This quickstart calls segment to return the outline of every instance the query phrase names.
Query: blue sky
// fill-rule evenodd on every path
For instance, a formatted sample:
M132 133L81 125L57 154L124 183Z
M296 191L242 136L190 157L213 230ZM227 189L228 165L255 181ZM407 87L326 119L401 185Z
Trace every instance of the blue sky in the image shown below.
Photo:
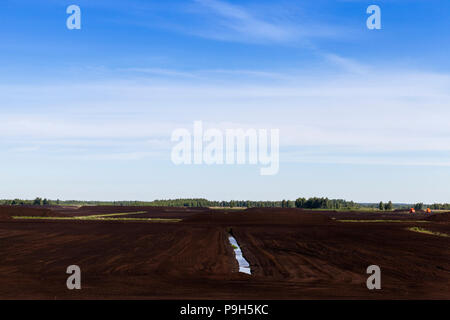
M6 1L1 2L0 19L0 155L3 166L0 198L32 198L39 196L55 199L118 200L151 200L156 198L201 197L212 199L242 199L263 200L294 199L299 196L325 196L365 202L387 201L404 202L450 202L450 62L447 57L450 50L450 4L447 0L335 1L222 1L214 0L180 1L32 0ZM274 176L259 176L259 166L176 166L170 161L171 131L181 127L191 129L194 120L202 120L206 127L280 128L280 172ZM82 30L67 30L65 9L72 4L80 5L82 13ZM382 30L368 30L366 8L372 4L380 5L382 15Z

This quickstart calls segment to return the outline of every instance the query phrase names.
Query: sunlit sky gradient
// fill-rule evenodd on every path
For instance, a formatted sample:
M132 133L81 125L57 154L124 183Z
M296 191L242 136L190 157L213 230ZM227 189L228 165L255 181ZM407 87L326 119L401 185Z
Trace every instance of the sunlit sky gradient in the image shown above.
M207 0L181 1L41 0L7 0L0 3L0 157L2 165L0 198L35 198L101 200L151 200L158 198L203 197L216 200L240 199L263 200L295 199L299 196L323 196L366 202L388 201L401 202L450 202L450 7L448 0L332 1L229 1ZM194 120L202 120L205 127L226 128L280 128L280 172L274 176L259 176L259 166L176 166L170 161L171 131L181 127L191 129ZM67 30L65 10L69 4L78 4L82 11L82 30ZM380 5L382 13L382 30L368 30L366 8L372 4Z

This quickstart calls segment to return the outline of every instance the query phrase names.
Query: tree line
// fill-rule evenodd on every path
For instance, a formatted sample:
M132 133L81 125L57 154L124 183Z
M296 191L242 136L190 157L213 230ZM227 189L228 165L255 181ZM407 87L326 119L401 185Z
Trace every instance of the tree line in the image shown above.
M0 200L0 204L3 205L9 205L13 206L17 205L24 206L32 206L30 205L37 206L45 206L54 204L55 205L59 205L59 200L53 201L50 200L45 198L43 199L39 197L38 197L33 200L14 199L12 200Z
M348 201L341 199L335 199L321 198L313 197L308 199L304 198L299 198L295 200L294 205L296 208L314 209L357 209L362 206L352 201Z
M446 203L443 204L439 203L435 203L430 206L430 209L435 210L450 210L450 204Z
M312 209L319 208L328 209L351 208L357 208L360 206L352 201L339 200L324 198L299 198L294 201L290 200L274 201L231 200L229 201L212 201L204 198L182 199L171 199L148 201L103 201L55 200L43 199L38 197L33 200L23 200L19 199L9 200L0 200L0 205L28 205L39 206L62 205L101 205L124 206L157 206L180 207L220 207L227 208L231 207L260 208L308 208Z
M307 198L300 197L295 200L267 201L238 200L224 201L212 201L204 198L172 199L165 199L149 201L93 201L71 200L52 200L45 198L38 197L32 200L15 199L11 200L0 200L0 205L25 206L77 205L80 206L86 205L97 206L101 205L105 206L109 205L114 206L156 206L179 207L209 207L236 208L240 207L247 208L292 208L315 209L328 209L332 210L341 209L353 209L368 208L386 211L397 209L405 209L414 208L417 210L423 210L427 207L433 210L450 210L450 204L446 203L441 204L437 203L430 205L425 205L424 203L410 204L393 204L392 201L375 203L358 203L341 199L332 199L315 197Z
M382 211L384 210L388 211L389 210L393 210L394 208L392 201L387 202L389 203L384 203L381 201L378 206L378 209Z

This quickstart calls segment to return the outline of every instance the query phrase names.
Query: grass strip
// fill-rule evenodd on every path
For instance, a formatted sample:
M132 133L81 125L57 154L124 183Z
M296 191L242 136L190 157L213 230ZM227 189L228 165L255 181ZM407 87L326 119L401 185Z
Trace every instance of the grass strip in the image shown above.
M426 223L429 221L419 220L347 220L343 219L345 220L335 220L341 222L360 223L380 223L385 222L404 223Z
M417 227L409 227L411 228L407 228L407 230L415 232L421 233L438 236L443 237L450 237L448 234L438 232L429 230L423 228Z
M175 219L155 218L120 218L104 217L100 217L92 218L91 216L87 216L90 218L82 217L50 217L30 216L13 216L12 219L25 220L76 220L99 221L125 221L148 222L179 222L183 219Z
M137 212L117 213L109 214L107 214L92 215L84 216L76 216L76 218L93 218L110 217L126 215L132 215L145 213L148 211L139 211Z

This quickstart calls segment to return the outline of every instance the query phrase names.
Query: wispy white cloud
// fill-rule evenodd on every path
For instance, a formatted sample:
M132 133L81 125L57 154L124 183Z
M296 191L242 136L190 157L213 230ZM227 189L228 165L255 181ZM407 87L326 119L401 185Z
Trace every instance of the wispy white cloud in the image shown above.
M256 17L242 7L236 6L223 1L213 0L196 0L196 3L205 8L207 12L214 15L216 24L211 30L205 30L199 33L200 34L209 37L218 38L226 40L231 40L234 38L243 40L256 41L267 40L272 41L283 42L292 40L296 35L296 31L293 27L274 22L270 22L261 18Z
M103 153L111 159L138 159L151 153L167 156L171 147L169 138L173 130L180 127L191 128L193 120L203 120L206 127L229 128L280 128L281 147L294 151L289 158L301 162L305 160L304 148L314 148L310 159L339 163L353 159L359 163L402 163L390 153L401 152L404 163L447 164L450 150L450 129L447 122L450 117L450 75L442 74L394 70L369 72L369 74L356 72L349 76L331 75L317 77L313 79L290 73L274 73L289 80L274 85L258 81L242 84L240 71L228 80L216 85L209 77L194 83L190 79L174 82L120 82L24 86L0 86L2 101L2 124L0 131L3 146L14 144L17 150L31 146L42 146L35 153L44 152L50 148L71 154L70 149L80 150L87 157L101 158ZM422 156L429 152L436 158L434 162ZM375 162L366 155L370 153L378 157ZM29 97L34 97L31 107Z
M295 74L291 74L280 72L246 69L202 69L186 71L182 71L174 69L164 68L144 68L133 67L129 68L122 68L114 70L109 70L112 72L116 71L121 72L145 75L159 77L167 77L172 79L178 79L189 78L193 80L205 81L209 79L217 79L221 76L224 80L226 76L233 77L239 76L241 80L250 79L294 80L296 79Z
M332 26L322 21L321 23L317 22L306 21L293 12L289 14L285 10L282 15L277 15L276 4L274 4L270 7L265 6L264 9L258 10L246 7L242 4L236 5L225 1L217 0L194 0L196 6L189 12L202 15L204 22L195 27L180 29L179 30L195 35L207 38L226 41L256 43L278 43L311 45L309 39L317 37L330 37L343 36L345 27L339 26Z
M357 155L347 154L334 155L332 154L312 154L312 155L301 153L282 152L280 156L286 163L320 164L347 165L392 166L397 166L401 167L405 166L416 167L450 167L450 156L448 153L444 158L440 155L435 155L431 154L426 157L420 157L402 154L401 151L388 157L380 157L379 155L370 153Z
M371 69L370 67L359 62L355 60L343 57L339 55L330 53L325 53L321 55L325 58L325 60L328 62L336 66L341 68L343 71L352 73L363 74L367 74Z
M11 149L10 152L24 153L37 151L41 148L38 146L25 146L21 147L16 147Z
M141 73L159 76L163 76L180 78L196 78L200 77L196 74L192 72L185 72L171 69L163 68L138 68L134 67L132 68L124 68L118 69L118 71L129 72Z

